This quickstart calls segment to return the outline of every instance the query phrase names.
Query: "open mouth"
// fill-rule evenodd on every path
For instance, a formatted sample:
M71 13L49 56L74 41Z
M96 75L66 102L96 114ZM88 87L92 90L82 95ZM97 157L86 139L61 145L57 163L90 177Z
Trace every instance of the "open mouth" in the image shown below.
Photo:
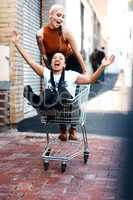
M60 25L61 25L61 22L60 21L56 21L57 24Z
M54 63L54 67L59 67L60 63Z

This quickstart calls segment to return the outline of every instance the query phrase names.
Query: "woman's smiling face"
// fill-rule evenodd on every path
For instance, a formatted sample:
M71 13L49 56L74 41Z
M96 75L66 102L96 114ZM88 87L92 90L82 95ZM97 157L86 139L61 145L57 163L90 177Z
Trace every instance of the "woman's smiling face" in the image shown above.
M56 9L58 10L54 10L50 13L49 14L50 24L52 28L60 28L58 27L62 26L64 19L64 10L62 9Z
M65 62L65 58L63 54L61 53L55 53L52 59L51 64L52 68L54 72L61 72L64 67L66 66Z

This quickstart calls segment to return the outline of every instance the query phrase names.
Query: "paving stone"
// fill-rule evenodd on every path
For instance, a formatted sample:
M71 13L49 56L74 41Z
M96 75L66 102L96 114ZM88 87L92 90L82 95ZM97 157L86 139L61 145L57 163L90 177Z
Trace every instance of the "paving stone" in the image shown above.
M95 136L88 138L89 149L91 153L88 162L84 165L83 155L78 156L67 163L67 167L65 172L61 174L61 163L57 161L50 161L48 171L45 171L43 165L43 161L41 157L46 141L46 137L30 137L22 136L18 131L17 135L12 133L8 136L0 135L0 140L2 136L2 140L3 142L0 149L0 200L69 200L67 199L76 200L120 200L124 199L121 189L122 185L122 181L120 180L124 171L126 164L126 158L121 158L121 154L125 147L121 148L122 145L127 145L124 139L117 139L110 137L95 137ZM68 151L72 150L70 145Z

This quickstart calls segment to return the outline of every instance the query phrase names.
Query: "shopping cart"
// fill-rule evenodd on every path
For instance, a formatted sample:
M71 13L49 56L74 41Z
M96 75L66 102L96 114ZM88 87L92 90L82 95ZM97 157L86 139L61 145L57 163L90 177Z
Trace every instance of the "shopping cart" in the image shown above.
M86 114L81 108L81 107L88 99L88 98L90 87L89 85L86 85L78 87L78 91L76 91L77 95L76 94L75 98L66 100L66 102L62 105L61 109L57 109L53 108L49 110L44 111L40 110L37 110L40 117L42 123L45 125L49 123L64 124L68 125L71 124L75 124L80 126L83 137L77 140L79 141L75 141L69 140L67 142L63 142L56 138L55 134L51 134L51 136L50 137L48 131L46 134L47 142L43 152L42 157L45 171L46 170L48 170L49 165L49 161L54 160L62 161L61 162L61 171L63 172L66 170L67 162L68 161L82 153L81 152L81 150L83 151L83 155L84 163L87 163L87 161L89 157L89 151L88 146L87 135L85 127Z

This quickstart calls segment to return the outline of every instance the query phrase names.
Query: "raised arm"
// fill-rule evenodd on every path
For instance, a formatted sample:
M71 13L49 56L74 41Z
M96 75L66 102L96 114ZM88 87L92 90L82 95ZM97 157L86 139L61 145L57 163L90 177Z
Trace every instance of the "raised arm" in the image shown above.
M95 73L94 72L90 78L89 76L85 74L84 76L84 74L80 74L77 78L76 83L79 84L84 84L95 83L97 79L98 79L102 72L105 68L106 67L114 62L115 57L114 55L110 55L112 56L103 59L101 64L98 69L97 69Z
M82 70L82 71L84 74L87 73L87 67L79 50L78 49L77 44L73 35L68 29L64 29L64 34L65 40L66 38L69 42L73 51L77 58L81 66Z
M21 55L30 66L39 76L43 76L43 72L44 70L43 66L40 65L35 62L31 56L31 55L26 52L26 50L21 47L19 43L19 35L14 31L13 30L11 37L12 41L17 49Z

